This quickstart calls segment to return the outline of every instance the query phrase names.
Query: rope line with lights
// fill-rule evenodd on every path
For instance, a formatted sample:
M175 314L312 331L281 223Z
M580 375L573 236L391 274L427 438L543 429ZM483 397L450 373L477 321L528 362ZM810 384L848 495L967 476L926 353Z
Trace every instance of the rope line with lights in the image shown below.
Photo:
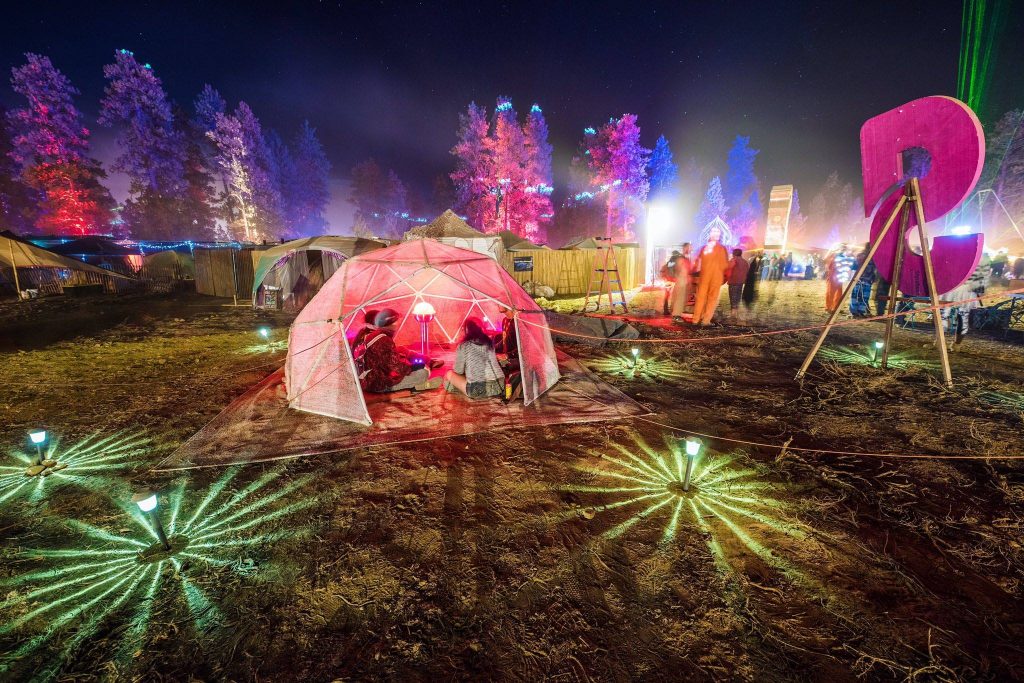
M844 455L862 457L909 459L958 460L1024 460L1024 455L987 456L979 455L950 455L859 452L823 449L819 448L800 447L745 440L719 436L703 433L677 426L667 424L648 418L638 416L635 419L673 431L707 439L780 450L796 451L834 455Z
M825 327L825 323L815 325L720 336L675 338L661 339L657 338L641 339L613 338L583 334L542 325L525 320L520 320L525 324L540 328L546 327L555 334L583 339L637 344L642 343L650 344L697 343L767 336L819 330ZM991 298L1004 297L1024 293L1024 288L952 302L941 303L937 306L929 306L896 312L879 316L858 318L834 322L831 327L845 326L909 316L914 314L932 312L943 309L957 307Z

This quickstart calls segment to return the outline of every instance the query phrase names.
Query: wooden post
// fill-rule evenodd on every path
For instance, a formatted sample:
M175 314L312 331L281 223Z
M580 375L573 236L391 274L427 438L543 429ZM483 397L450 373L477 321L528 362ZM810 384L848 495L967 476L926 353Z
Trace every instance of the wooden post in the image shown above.
M905 203L903 214L901 218L898 238L895 255L887 312L892 317L886 318L886 326L883 344L883 351L880 363L880 368L887 368L887 364L895 321L894 315L898 304L898 293L905 253L906 238L905 234L909 223L909 216L910 208L905 201L912 201L910 186L905 188L903 199Z
M918 178L912 177L910 183L913 204L918 225L919 236L932 309L936 338L939 347L946 388L953 388L952 377L939 305L939 300L935 282L933 266L925 223L925 219Z
M17 272L17 266L15 258L14 245L14 240L10 239L9 243L11 263L12 266L13 276L17 300L21 301L21 294L19 280Z
M820 348L848 298L853 288L866 269L879 246L887 234L900 211L904 209L907 201L906 195L902 195L878 235L870 247L867 256L847 285L839 302L830 315L821 333L796 374L796 379L801 380ZM904 223L907 217L904 213Z

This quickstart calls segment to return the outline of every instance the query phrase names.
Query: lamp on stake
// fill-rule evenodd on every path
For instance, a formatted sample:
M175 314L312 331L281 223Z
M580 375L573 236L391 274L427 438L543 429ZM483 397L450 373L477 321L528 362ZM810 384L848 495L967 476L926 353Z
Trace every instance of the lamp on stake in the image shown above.
M876 341L872 343L873 352L872 359L872 363L876 363L878 359L878 355L880 350L884 348L884 341Z
M270 327L262 326L258 328L257 332L262 338L267 339L269 338L271 332Z
M158 497L156 493L149 490L133 495L132 501L137 504L140 510L148 515L153 527L162 546L165 551L171 550L171 547L166 536L157 512L158 502Z
M684 492L689 491L689 485L695 458L699 454L703 444L701 440L695 437L687 437L685 440L685 451L687 459L684 479L682 488Z
M421 335L421 354L426 358L429 354L429 343L428 332L429 324L433 321L436 312L433 306L427 301L420 301L413 308L413 316L416 321L420 323Z
M634 346L631 351L633 358L633 363L632 367L635 369L638 364L638 360L640 349Z
M43 460L42 446L45 442L47 438L47 432L44 430L35 430L28 433L31 443L35 445L37 455L35 459L32 463L33 466L41 465Z

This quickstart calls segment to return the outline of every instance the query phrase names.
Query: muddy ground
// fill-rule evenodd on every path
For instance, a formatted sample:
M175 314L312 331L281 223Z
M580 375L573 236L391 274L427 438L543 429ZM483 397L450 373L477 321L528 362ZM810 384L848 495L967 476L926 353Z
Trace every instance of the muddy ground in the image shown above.
M1024 667L1023 552L1024 470L1019 462L1024 411L1024 348L994 338L970 337L952 357L956 389L944 390L928 334L899 331L891 370L872 365L870 343L881 336L880 322L838 328L802 386L792 378L814 336L812 332L715 340L711 338L821 322L821 283L799 282L766 288L759 308L710 331L637 321L646 338L702 337L700 342L645 344L637 369L623 350L564 345L600 376L652 410L651 420L537 428L354 451L265 465L153 475L148 469L283 360L288 320L190 295L0 305L0 539L0 679L9 680L701 680L1011 680ZM69 468L25 482L26 430L41 425L55 435L50 454ZM159 512L174 552L149 554L154 538L130 496L148 485L161 490ZM678 490L683 466L672 426L714 435L695 467L691 492ZM839 455L743 444L725 439L829 450L893 454L989 456L979 461ZM272 327L269 340L254 333L259 324Z

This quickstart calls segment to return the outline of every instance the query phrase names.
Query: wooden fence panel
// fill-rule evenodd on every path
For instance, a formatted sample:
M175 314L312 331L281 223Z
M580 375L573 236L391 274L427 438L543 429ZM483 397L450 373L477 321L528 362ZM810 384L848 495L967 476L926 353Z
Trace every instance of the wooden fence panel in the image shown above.
M251 248L245 248L237 250L228 248L220 249L210 249L196 248L193 252L195 263L196 291L201 294L222 297L231 297L236 295L243 300L250 299L254 275Z
M514 251L504 253L500 262L518 283L523 284L528 281L549 286L560 296L581 296L586 294L594 267L595 255L601 250L587 249L576 249L572 250L536 250ZM643 282L643 254L640 249L633 247L614 247L623 289L632 289ZM515 258L532 257L532 271L515 271Z

